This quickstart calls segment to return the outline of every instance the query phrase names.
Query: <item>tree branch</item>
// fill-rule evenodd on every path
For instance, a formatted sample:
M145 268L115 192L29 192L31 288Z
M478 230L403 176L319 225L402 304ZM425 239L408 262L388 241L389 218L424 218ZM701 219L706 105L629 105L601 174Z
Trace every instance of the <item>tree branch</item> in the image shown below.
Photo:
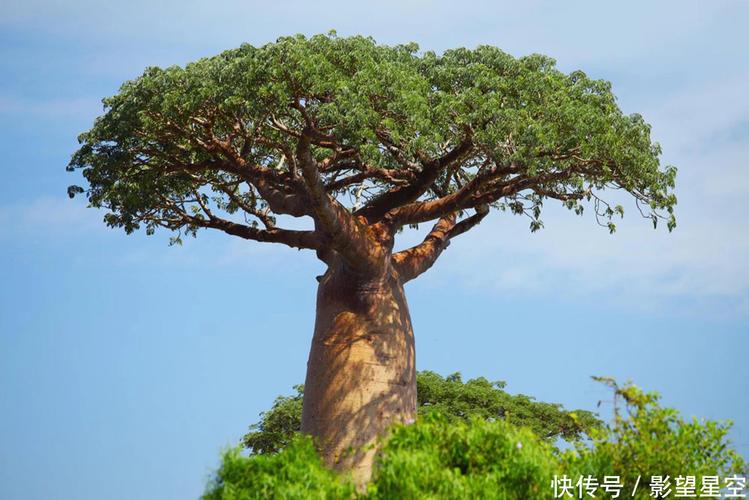
M368 179L376 179L394 185L402 185L409 182L401 176L399 170L381 168L364 165L352 165L348 166L353 170L358 170L357 173L338 179L332 180L326 183L325 187L327 191L332 193L352 185L360 183Z
M294 248L318 250L323 246L318 234L313 231L304 231L274 228L264 230L234 222L215 216L205 204L198 193L195 200L200 206L207 218L189 215L183 206L178 206L175 200L163 199L170 211L174 214L174 218L151 216L147 216L143 219L173 230L190 225L198 227L218 229L228 234L255 241L262 242L281 243Z
M356 215L365 217L370 223L379 221L389 211L395 208L414 201L427 192L443 170L454 163L460 161L473 147L470 135L454 148L444 155L440 157L425 163L413 182L407 185L394 188L378 196L356 212Z
M395 228L401 227L407 224L414 224L434 220L460 210L486 205L496 200L487 201L478 197L481 190L495 181L520 170L519 166L514 163L503 167L495 164L491 167L480 171L460 189L450 194L431 200L414 202L394 208L385 215L385 219ZM502 196L512 194L508 186L513 186L512 181L502 186L507 188Z
M452 213L439 219L422 243L409 249L394 254L392 258L393 266L399 274L403 283L410 281L427 271L436 261L445 249L449 246L451 239L466 232L480 223L489 211L488 206L482 205L476 209L476 214L456 223L456 213Z
M207 220L203 219L193 220L191 222L201 227L218 229L226 233L246 239L261 242L281 243L294 248L305 249L319 250L322 245L314 231L304 231L275 228L264 230L245 225L232 222L224 219L214 217Z
M250 164L242 158L237 157L230 161L212 159L197 163L186 163L172 162L166 169L166 173L184 172L221 171L235 175L254 187L265 201L273 212L277 214L285 214L297 217L312 215L307 205L307 200L301 187L294 189L298 182L293 176L281 174L263 166Z
M492 170L494 174L485 176L479 174L459 190L451 194L431 200L411 203L395 209L386 215L389 224L395 227L401 227L407 224L416 224L436 219L455 211L491 204L502 198L514 195L525 189L536 189L550 183L561 181L578 172L570 169L528 177L524 175L517 175L508 180L501 180L505 174L518 172L518 166L511 166L504 169Z
M311 148L311 138L306 128L298 142L296 155L307 190L309 202L317 230L325 236L334 250L336 250L353 269L366 272L376 267L374 251L379 247L371 241L366 227L360 223L336 200L328 193L322 179L317 163L312 155Z

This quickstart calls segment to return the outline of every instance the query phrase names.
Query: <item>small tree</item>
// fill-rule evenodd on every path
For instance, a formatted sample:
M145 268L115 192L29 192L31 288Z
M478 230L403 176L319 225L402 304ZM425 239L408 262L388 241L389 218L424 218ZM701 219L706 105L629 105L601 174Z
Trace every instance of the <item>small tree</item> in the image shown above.
M422 415L436 411L451 421L467 421L475 418L491 421L502 420L517 426L529 427L541 439L552 441L561 438L570 442L578 442L592 431L601 427L602 423L593 413L583 410L565 411L560 404L540 402L526 395L512 395L504 391L505 381L491 382L482 377L463 382L459 372L445 377L430 371L417 372L417 414ZM261 413L259 422L250 426L250 431L243 438L243 444L254 454L264 454L275 453L285 448L301 430L303 394L303 386L297 385L293 396L278 396L270 409Z
M104 100L105 112L84 135L68 169L82 169L88 187L70 186L69 195L86 192L91 206L108 210L104 221L129 233L143 227L149 235L160 227L176 232L172 242L210 228L249 240L282 244L315 252L328 269L319 280L315 328L305 384L302 429L314 436L326 464L353 470L361 482L367 479L374 450L367 446L393 422L411 420L417 411L413 333L403 286L429 269L454 238L481 223L491 207L529 216L534 231L543 226L540 218L543 201L554 198L579 214L585 199L593 204L597 221L613 230L612 217L624 211L601 198L607 187L629 192L654 223L664 217L673 228L675 168L659 168L659 146L650 140L649 127L639 115L623 115L606 81L592 80L579 70L567 75L555 69L553 60L538 54L516 59L493 47L419 53L417 45L382 46L365 37L340 38L331 35L287 37L259 48L248 45L182 67L148 68L140 78L124 83L118 95ZM436 221L421 244L393 253L394 239L402 228ZM310 231L281 228L278 216L309 217L315 225Z

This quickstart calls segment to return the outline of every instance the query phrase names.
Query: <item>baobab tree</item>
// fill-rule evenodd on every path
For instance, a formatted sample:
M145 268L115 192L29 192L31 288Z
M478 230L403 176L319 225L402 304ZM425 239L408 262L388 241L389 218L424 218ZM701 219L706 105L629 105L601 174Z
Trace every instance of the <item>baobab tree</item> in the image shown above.
M531 230L540 229L542 204L555 199L579 214L591 204L597 222L614 230L612 218L623 211L603 198L610 188L631 194L644 216L673 225L675 168L660 168L660 147L650 139L650 128L639 115L626 115L618 108L608 82L590 79L583 72L561 73L552 59L538 55L515 58L492 46L444 51L443 55L419 51L417 45L384 46L364 37L338 38L334 33L307 38L295 35L261 47L248 45L180 67L148 68L141 77L125 83L116 96L104 100L105 112L79 139L81 145L67 169L81 169L88 186L71 186L68 194L85 193L91 206L106 209L105 223L130 233L141 228L151 235L158 227L173 231L172 243L207 228L241 238L314 251L327 268L318 281L316 322L308 362L303 405L302 430L313 436L327 465L351 472L360 484L369 476L374 449L371 445L391 423L408 421L415 416L416 399L414 338L403 286L431 268L453 239L477 226L493 208L529 216ZM394 240L401 230L425 223L434 224L419 245L394 253ZM311 219L313 227L307 231L280 226L294 217Z

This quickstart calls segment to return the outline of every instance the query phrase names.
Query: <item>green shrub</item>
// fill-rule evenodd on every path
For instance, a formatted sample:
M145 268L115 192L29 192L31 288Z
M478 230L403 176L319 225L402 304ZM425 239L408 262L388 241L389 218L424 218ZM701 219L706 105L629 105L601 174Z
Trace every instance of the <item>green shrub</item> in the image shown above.
M310 437L299 434L292 439L281 453L249 456L243 456L239 447L231 449L224 453L220 467L215 476L209 483L203 499L208 500L293 499L327 499L350 498L354 495L354 486L323 466Z
M670 478L672 487L677 476L696 476L698 483L701 476L717 476L724 477L731 474L741 474L746 472L746 463L740 455L733 450L727 437L732 423L696 419L686 420L674 409L660 407L658 393L646 393L632 385L619 386L613 379L596 378L614 389L615 412L612 424L591 432L592 444L588 446L580 445L575 450L564 455L564 470L577 470L576 476L580 474L601 478L607 475L620 476L622 482L631 489L640 475L637 498L650 498L650 477L656 475ZM622 400L624 404L620 410L617 403Z
M527 428L519 428L502 421L489 422L485 420L457 421L436 413L422 418L415 425L395 428L380 453L368 496L381 499L404 498L461 499L466 498L508 499L550 498L551 476L557 471L558 463L553 448Z
M224 454L220 469L209 485L204 500L240 500L260 498L313 498L330 499L359 497L375 499L416 498L454 499L465 498L511 499L550 498L550 481L559 466L553 447L526 428L520 428L506 422L481 420L457 421L435 411L423 416L414 425L394 427L378 456L373 479L366 492L357 495L349 480L324 469L308 436L295 435L283 450L275 454L242 456L238 447Z
M645 393L631 385L620 386L610 379L599 379L612 387L618 406L611 424L590 431L588 441L578 440L573 448L562 451L532 427L515 425L510 419L482 418L481 414L458 418L443 407L421 411L416 424L394 426L378 453L373 478L366 492L357 493L349 480L326 469L322 464L309 437L294 432L284 435L287 440L277 453L242 455L239 447L224 454L220 468L208 486L204 498L211 500L232 500L262 498L377 499L441 499L482 498L507 500L553 498L552 478L566 476L574 482L581 476L591 476L600 481L606 476L619 476L625 486L619 498L629 498L637 476L641 476L636 499L651 498L648 481L652 475L670 476L672 483L679 476L689 476L747 474L746 463L732 448L727 436L731 423L682 419L676 410L660 407L657 394ZM484 407L486 401L473 400L474 408ZM595 498L612 498L599 489ZM456 402L460 398L442 397L442 401ZM284 423L281 418L272 422Z

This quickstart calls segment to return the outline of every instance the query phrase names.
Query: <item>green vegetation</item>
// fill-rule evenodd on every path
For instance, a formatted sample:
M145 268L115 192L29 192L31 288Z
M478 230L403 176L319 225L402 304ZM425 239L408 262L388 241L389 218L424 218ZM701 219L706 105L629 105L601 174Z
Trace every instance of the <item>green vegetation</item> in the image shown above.
M444 377L428 370L417 373L418 411L420 415L435 411L441 414L449 421L478 419L489 420L503 420L513 425L528 427L542 439L554 440L559 437L572 442L584 437L592 429L600 427L601 423L591 412L579 410L570 413L557 404L537 402L531 397L523 395L511 395L504 391L505 382L491 382L482 377L463 382L459 373ZM261 414L261 422L251 426L251 431L242 438L245 446L257 454L274 453L288 445L301 427L301 417L303 393L303 385L294 386L296 395L278 397L270 410Z
M664 218L671 230L675 225L673 191L676 169L660 166L660 146L651 140L650 127L639 114L625 115L618 107L609 82L590 78L583 71L560 72L552 58L537 54L515 58L493 46L421 52L415 43L387 47L363 36L339 37L332 32L326 35L284 37L258 48L248 44L183 66L148 67L141 76L122 85L117 95L104 99L105 113L78 139L82 147L73 155L67 170L81 170L89 186L69 186L69 196L85 193L92 207L107 209L106 224L132 232L143 227L149 235L161 227L178 233L173 242L206 227L256 241L284 243L298 248L340 248L341 242L320 240L331 228L303 235L276 227L273 214L308 215L322 221L322 209L344 203L367 180L356 214L365 216L371 225L387 216L395 228L427 221L488 205L531 217L531 230L542 228L540 214L545 200L556 200L580 214L583 200L592 201L598 223L614 231L614 218L623 214L623 208L603 200L604 191L622 188L631 193L654 224ZM324 207L297 202L314 194L331 196ZM237 212L246 214L247 226L229 217ZM410 206L426 193L429 199ZM308 172L303 182L299 170Z
M731 448L727 435L732 423L696 419L686 420L675 409L660 407L658 393L646 393L631 385L619 386L614 380L607 378L596 378L614 389L615 398L624 402L623 411L617 410L612 423L608 426L592 431L593 446L579 446L576 452L565 456L566 463L580 471L599 478L605 475L620 475L625 484L634 484L638 475L642 477L642 487L648 488L647 480L653 475L668 476L673 479L679 476L725 475L731 473L746 472L746 464L742 457Z
M658 394L644 392L631 385L620 386L610 379L598 379L612 388L618 405L612 423L602 425L590 415L590 425L572 435L575 446L560 450L548 436L547 427L537 425L543 418L541 414L531 415L519 426L508 411L509 418L489 417L494 408L526 408L530 413L547 407L526 397L508 395L501 390L502 384L492 384L481 378L462 383L457 375L444 378L430 372L421 372L418 385L425 390L420 397L420 417L414 425L394 427L379 453L373 479L366 491L357 494L347 478L328 471L322 464L309 437L293 432L284 435L283 440L272 441L270 428L283 422L294 422L302 395L278 399L272 410L265 413L256 431L245 438L245 444L255 443L255 455L243 456L239 447L226 452L220 468L209 484L204 499L231 500L262 498L437 498L542 499L553 498L552 479L564 475L575 481L581 476L589 475L601 481L604 476L619 476L624 486L621 496L631 498L631 490L639 474L642 478L635 499L650 499L649 479L651 475L687 476L746 474L746 463L732 448L727 436L731 423L682 419L676 410L660 407ZM599 488L595 498L613 498ZM563 415L570 415L555 405L548 405ZM425 405L431 397L434 404Z
M298 434L281 453L246 457L241 455L239 448L231 449L224 454L221 467L210 484L203 498L207 500L227 500L281 498L286 499L331 498L348 498L354 495L354 486L324 467L314 447L310 437Z
M455 421L435 413L422 418L417 425L397 428L383 449L376 467L375 478L368 494L373 498L489 498L515 499L544 498L548 492L552 476L560 470L553 447L539 438L527 428L519 428L500 420L492 422L475 418L470 421Z

